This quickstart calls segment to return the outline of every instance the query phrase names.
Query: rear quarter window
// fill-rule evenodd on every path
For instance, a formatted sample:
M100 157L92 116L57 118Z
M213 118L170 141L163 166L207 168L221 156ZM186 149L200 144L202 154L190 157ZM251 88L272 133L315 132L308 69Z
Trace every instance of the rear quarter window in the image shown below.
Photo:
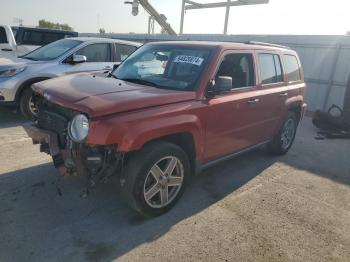
M275 54L261 53L263 54L259 54L259 59L260 73L261 83L264 84L271 84L283 82L283 75L279 55Z
M301 70L297 57L293 55L284 55L284 62L286 74L287 74L288 80L290 82L300 81L301 79L300 69Z
M124 60L137 49L137 47L125 44L120 44L116 43L115 46L116 51L115 58L115 62L120 62Z

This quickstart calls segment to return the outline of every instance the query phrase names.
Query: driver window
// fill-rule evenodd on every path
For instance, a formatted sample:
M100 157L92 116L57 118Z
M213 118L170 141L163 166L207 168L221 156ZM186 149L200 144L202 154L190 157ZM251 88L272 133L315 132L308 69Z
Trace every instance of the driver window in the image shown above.
M99 43L97 44L92 44L85 47L76 52L76 55L82 55L86 56L87 60L87 62L111 62L111 55L110 44L106 43Z
M255 86L255 78L252 54L236 53L238 54L232 54L226 55L220 66L218 71L215 77L222 76L227 76L232 78L232 89L246 87Z

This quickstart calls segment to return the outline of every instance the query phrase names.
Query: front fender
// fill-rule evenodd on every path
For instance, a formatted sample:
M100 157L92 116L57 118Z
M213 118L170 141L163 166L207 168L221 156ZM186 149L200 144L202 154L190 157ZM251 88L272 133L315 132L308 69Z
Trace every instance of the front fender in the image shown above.
M159 118L147 119L121 123L117 118L113 119L93 121L91 124L91 128L87 139L87 143L103 145L110 144L118 144L118 151L123 152L128 152L140 149L145 144L153 140L178 133L189 133L192 135L196 152L196 156L201 156L203 152L203 145L204 129L200 120L196 115L186 114L181 115L176 115Z

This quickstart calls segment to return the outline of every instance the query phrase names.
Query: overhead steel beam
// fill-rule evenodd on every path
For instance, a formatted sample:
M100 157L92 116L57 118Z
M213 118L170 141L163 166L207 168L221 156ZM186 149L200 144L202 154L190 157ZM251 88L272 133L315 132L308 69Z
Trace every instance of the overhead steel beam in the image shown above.
M227 34L228 24L229 19L230 7L235 6L255 5L260 4L265 4L269 3L269 0L227 0L226 2L206 3L200 3L190 0L182 0L181 16L180 23L180 34L183 34L183 30L185 11L188 10L198 9L213 8L226 7L225 19L224 28L224 34Z
M170 25L171 24L167 23L163 16L157 12L157 10L147 1L149 0L138 0L138 1L142 6L150 15L154 17L154 18L161 27L170 35L176 35L176 33Z
M213 3L209 3L203 4L185 0L186 3L189 3L189 5L185 5L185 10L198 9L212 8L227 7L235 6L250 5L265 4L269 3L269 0L265 0L257 1L259 0L253 1L248 1L240 0L223 2Z

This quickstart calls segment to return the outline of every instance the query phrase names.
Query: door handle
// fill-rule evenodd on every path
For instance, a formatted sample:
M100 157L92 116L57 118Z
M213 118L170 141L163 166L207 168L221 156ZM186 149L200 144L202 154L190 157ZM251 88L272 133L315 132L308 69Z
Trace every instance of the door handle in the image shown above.
M284 97L288 96L288 92L283 93L279 94L279 96Z
M260 99L256 98L255 99L251 99L247 101L247 103L252 104L256 103L260 101Z
M5 51L9 51L9 52L14 50L8 48L4 48L0 50Z

